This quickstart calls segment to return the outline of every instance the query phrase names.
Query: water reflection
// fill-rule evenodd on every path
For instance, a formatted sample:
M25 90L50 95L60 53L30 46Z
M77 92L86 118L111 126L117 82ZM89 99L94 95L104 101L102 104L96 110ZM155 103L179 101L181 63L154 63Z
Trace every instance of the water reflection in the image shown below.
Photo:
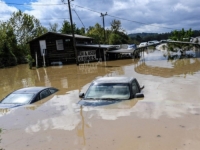
M101 146L104 138L106 137L106 142L111 143L110 145L104 145L106 149L116 149L120 147L122 149L129 149L138 144L141 149L148 149L150 140L153 146L149 149L156 149L158 140L163 140L163 143L176 141L171 135L172 129L174 134L183 136L178 145L174 144L171 149L178 147L187 139L194 139L194 141L199 141L198 135L191 133L198 133L199 128L197 127L200 111L199 99L200 95L199 64L199 59L195 53L195 58L188 57L182 58L176 56L171 59L166 58L163 51L158 52L151 50L143 54L142 59L130 60L132 59L114 61L81 64L80 66L73 65L46 67L48 68L40 68L30 71L26 65L0 70L0 74L3 75L1 82L1 94L6 94L11 92L15 89L28 86L53 86L61 90L47 98L32 105L11 110L3 110L0 116L1 127L5 129L3 140L1 144L6 148L11 149L17 148L18 149L64 149L66 142L69 149L94 149ZM87 89L92 80L101 76L133 76L137 78L142 85L145 85L144 92L145 97L142 99L134 99L125 101L111 105L99 107L80 107L77 103L79 100L78 94ZM177 76L187 74L186 78L181 78ZM13 76L5 76L4 73L10 74ZM158 134L165 138L156 137ZM122 139L135 139L129 141ZM126 145L126 148L119 146ZM29 145L29 147L24 147L24 145ZM141 147L146 144L147 147ZM181 126L185 125L185 129ZM177 135L176 139L180 139ZM113 148L114 143L116 147Z
M78 98L77 93L78 95L78 91L72 91L68 94L64 95L56 95L49 101L40 107L41 108L36 107L38 111L34 112L37 113L41 111L44 114L40 116L39 115L36 123L35 121L27 127L26 126L25 130L27 133L31 133L38 132L42 130L56 129L65 130L73 130L78 125L81 120L79 114L79 107L76 106L76 101Z
M10 68L2 69L0 69L0 73L1 77L0 82L1 86L0 93L0 99L1 99L11 92L17 89L25 87L36 86L53 86L62 90L73 90L78 89L84 85L90 82L94 79L99 76L103 76L107 75L108 76L123 75L124 73L123 66L137 63L132 60L122 60L120 64L116 66L116 61L113 61L105 63L99 62L80 64L79 66L73 65L66 65L61 67L59 66L55 66L44 68L40 68L32 70L29 69L28 65L21 65Z
M77 130L76 128L77 132L77 136L82 138L82 141L84 142L80 142L84 145L86 145L85 130L85 126L90 127L88 124L85 124L85 119L83 113L83 109L81 105L80 111L81 121L77 126Z
M143 100L143 98L137 98L130 100L126 100L121 102L109 105L100 107L83 107L83 110L86 112L93 112L93 114L95 114L103 119L108 120L115 120L119 118L120 117L126 116L130 116L133 111L134 113L134 107L137 103L139 101Z
M183 75L186 76L187 74L191 75L199 71L200 69L200 59L198 58L200 55L200 51L186 51L186 55L182 55L178 53L164 51L160 51L156 50L156 51L144 55L144 56L140 62L135 66L135 71L138 73L148 75L158 76L167 78L175 76ZM166 61L163 60L168 60Z

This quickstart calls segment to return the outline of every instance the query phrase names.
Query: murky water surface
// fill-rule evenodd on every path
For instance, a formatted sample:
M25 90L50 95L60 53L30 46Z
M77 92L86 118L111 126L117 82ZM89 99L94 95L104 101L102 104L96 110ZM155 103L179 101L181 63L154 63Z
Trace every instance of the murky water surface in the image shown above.
M150 50L143 53L141 58L137 60L131 59L103 62L99 62L83 64L79 66L74 65L56 66L31 70L28 69L28 65L21 65L16 67L4 69L0 69L0 97L1 99L9 93L19 88L30 86L52 86L58 88L59 92L35 104L9 110L0 110L0 128L2 128L0 148L7 150L32 150L41 149L45 150L49 149L68 150L90 150L99 149L103 150L107 149L112 150L131 150L135 149L140 150L196 150L200 149L200 76L200 57L199 50L195 51L188 51L185 56L181 56L177 53L168 53L164 51L157 51ZM87 89L91 81L100 76L132 76L137 78L140 84L145 86L143 92L145 96L143 99L135 99L111 105L98 107L85 107L81 108L76 104L79 100L78 93Z

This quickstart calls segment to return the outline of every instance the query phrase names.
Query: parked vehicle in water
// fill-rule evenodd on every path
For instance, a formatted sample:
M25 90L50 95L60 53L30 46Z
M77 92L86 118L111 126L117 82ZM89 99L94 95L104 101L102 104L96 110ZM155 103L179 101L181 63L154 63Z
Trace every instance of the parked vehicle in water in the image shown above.
M28 88L23 88L15 91L6 96L0 103L0 108L10 108L17 107L28 104L31 104L49 96L58 91L58 89L51 87L26 87Z
M148 41L148 45L151 45L161 43L159 41L155 40L151 41Z
M143 47L148 45L148 43L147 42L143 42L141 43L140 43L138 47Z
M127 49L136 49L137 48L136 44L129 44Z
M98 106L111 104L125 100L127 100L135 98L141 98L145 96L141 93L140 94L141 91L144 87L145 86L141 87L140 86L136 78L130 77L103 77L97 79L92 82L86 93L80 93L79 97L82 98L78 103L79 104L85 106Z

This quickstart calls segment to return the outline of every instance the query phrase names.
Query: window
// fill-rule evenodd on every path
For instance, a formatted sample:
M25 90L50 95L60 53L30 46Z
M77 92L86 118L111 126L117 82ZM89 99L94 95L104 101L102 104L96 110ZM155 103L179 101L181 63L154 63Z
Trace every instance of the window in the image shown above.
M50 95L51 94L48 90L48 89L44 90L40 93L40 99L42 99Z
M52 94L58 91L57 89L50 88L49 90Z
M64 50L63 41L61 38L60 40L56 40L56 44L57 50Z
M6 104L27 104L28 103L33 99L34 95L35 94L24 93L26 94L11 93L13 94L11 94L4 99L1 103Z
M134 80L132 83L132 91L134 96L136 93L139 93L139 90L136 82Z

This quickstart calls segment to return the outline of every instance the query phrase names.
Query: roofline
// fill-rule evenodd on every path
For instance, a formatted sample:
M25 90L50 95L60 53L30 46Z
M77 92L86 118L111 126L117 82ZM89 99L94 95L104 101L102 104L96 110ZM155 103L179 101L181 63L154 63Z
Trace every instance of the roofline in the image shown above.
M44 36L49 34L53 34L65 37L72 37L72 34L66 34L54 32L48 32L46 33L31 40L26 43L27 44L36 40ZM76 39L93 39L94 39L94 38L81 35L75 34L74 35ZM82 36L83 37L78 37L78 36Z

